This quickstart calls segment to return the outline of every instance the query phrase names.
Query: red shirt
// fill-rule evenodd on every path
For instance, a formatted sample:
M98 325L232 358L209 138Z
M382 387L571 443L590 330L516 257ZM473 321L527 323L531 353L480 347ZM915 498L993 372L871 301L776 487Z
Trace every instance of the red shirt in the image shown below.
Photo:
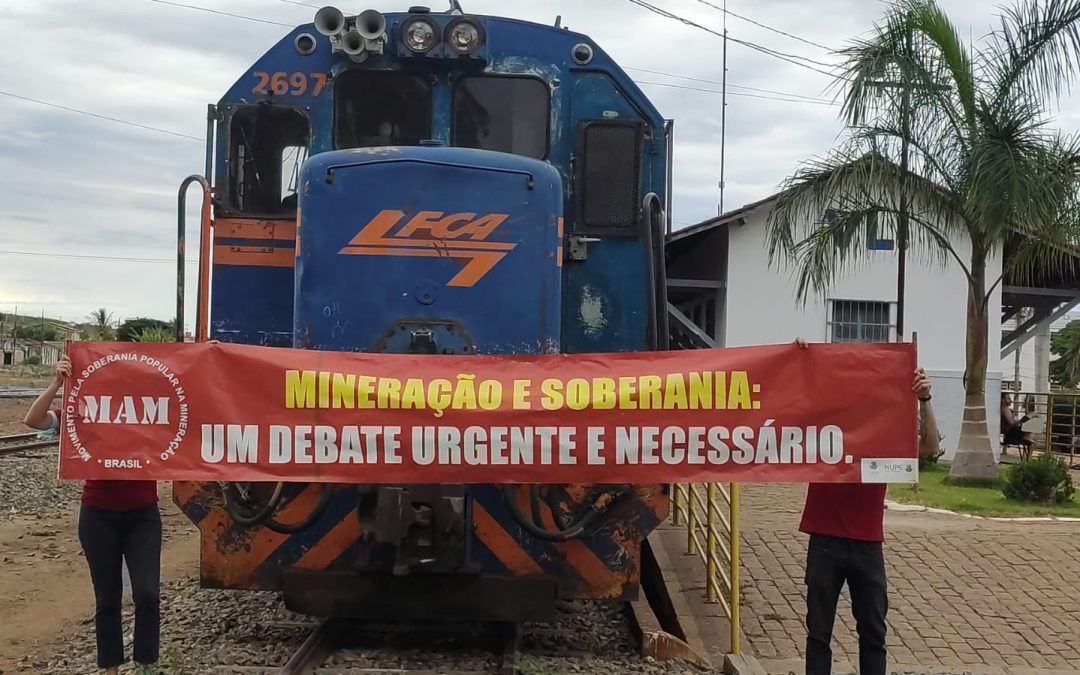
M873 542L882 542L884 538L883 523L885 504L886 484L837 484L811 483L808 488L800 529L803 533L824 535Z
M150 481L91 480L84 481L81 502L86 505L103 510L116 511L124 511L141 509L156 505L158 501L156 481Z
M156 481L85 480L83 484L81 500L83 504L103 510L116 511L136 510L156 505L158 501ZM55 425L54 430L58 432L60 424L60 410L51 411Z

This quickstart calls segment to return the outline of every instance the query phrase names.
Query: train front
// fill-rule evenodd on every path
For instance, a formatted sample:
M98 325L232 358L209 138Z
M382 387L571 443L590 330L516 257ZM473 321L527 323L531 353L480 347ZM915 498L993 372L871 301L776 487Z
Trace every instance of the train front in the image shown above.
M669 127L617 66L587 38L560 28L416 8L387 16L371 10L350 18L328 7L271 49L212 110L215 208L210 334L223 341L323 350L452 355L623 351L656 348L663 332L659 219L670 176ZM667 512L667 497L660 485L356 485L179 483L174 498L202 532L202 585L220 588L282 590L291 609L322 616L463 618L516 621L548 618L558 597L623 599L637 596L640 543Z

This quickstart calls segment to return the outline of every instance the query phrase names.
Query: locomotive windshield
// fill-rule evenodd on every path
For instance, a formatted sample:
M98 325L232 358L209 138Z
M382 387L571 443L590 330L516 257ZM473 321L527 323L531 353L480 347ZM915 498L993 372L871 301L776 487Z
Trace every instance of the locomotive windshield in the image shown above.
M550 94L547 84L541 80L529 77L501 77L478 76L463 78L456 83L454 94L453 127L453 146L497 151L541 159L547 155L548 147Z
M239 212L270 215L292 213L296 208L296 185L297 173L307 155L310 133L308 119L298 111L289 108L258 105L239 108L232 117L230 124L230 166L231 176L230 204Z
M399 72L353 70L341 74L335 86L335 143L339 149L363 147L396 146L414 146L431 137L432 117L432 86L423 76Z

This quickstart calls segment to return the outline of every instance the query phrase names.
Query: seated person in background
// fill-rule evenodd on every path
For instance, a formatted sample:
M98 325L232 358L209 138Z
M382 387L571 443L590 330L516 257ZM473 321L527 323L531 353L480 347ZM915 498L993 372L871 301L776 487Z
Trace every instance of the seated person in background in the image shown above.
M1004 453L1007 446L1021 446L1026 450L1031 444L1030 435L1023 431L1023 424L1033 418L1025 414L1021 419L1017 420L1008 394L1003 392L1001 396L1001 410L1000 414L1001 432L1003 436L1002 452Z

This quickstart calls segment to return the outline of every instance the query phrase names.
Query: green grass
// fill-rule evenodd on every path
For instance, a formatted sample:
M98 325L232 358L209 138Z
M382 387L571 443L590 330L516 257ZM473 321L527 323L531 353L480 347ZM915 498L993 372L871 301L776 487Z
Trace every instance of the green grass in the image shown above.
M888 497L895 501L908 504L914 504L983 516L1024 517L1059 516L1080 517L1080 504L1074 501L1062 504L1048 505L1009 501L1002 495L1000 486L962 486L946 484L949 469L947 465L937 464L921 472L918 492L910 485L893 484L888 487ZM1008 469L1003 467L1002 474Z

